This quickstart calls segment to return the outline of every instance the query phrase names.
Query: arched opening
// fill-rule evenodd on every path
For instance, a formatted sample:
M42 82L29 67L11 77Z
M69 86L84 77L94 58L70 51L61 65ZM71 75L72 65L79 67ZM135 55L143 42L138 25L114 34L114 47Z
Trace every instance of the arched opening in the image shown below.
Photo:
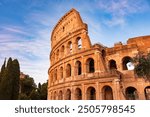
M57 79L57 69L55 69L54 74L54 83Z
M66 69L66 77L70 77L71 75L71 65L69 64L67 64Z
M61 67L60 70L60 79L63 79L63 67Z
M148 100L150 100L150 86L147 86L144 90L145 95L145 99Z
M65 100L71 100L71 90L69 89L67 89L66 93Z
M103 94L103 99L106 100L113 100L113 92L111 87L109 86L104 86L102 90Z
M109 68L110 70L117 69L116 62L115 60L110 60L109 63Z
M58 100L63 100L63 95L62 91L59 91Z
M134 66L132 62L132 58L127 56L128 57L124 57L122 60L122 66L123 70L133 70L134 68Z
M55 59L59 60L59 48L57 51L57 55L56 56L57 58Z
M102 50L102 56L105 61L106 54L106 51L104 50Z
M53 53L51 57L51 63L53 64L55 60L55 53Z
M94 87L89 87L87 90L87 100L96 100L96 91Z
M75 99L78 100L82 100L82 92L80 88L76 88L75 93Z
M87 71L88 73L92 73L95 72L94 61L92 58L88 58L90 59L87 59L86 66L87 64Z
M63 25L63 33L65 31L65 27Z
M76 75L81 75L82 71L81 62L79 61L77 61L75 65L76 65Z
M69 40L67 48L68 52L68 53L72 53L72 42L70 41Z
M128 87L127 89L126 87L126 99L129 100L137 100L138 98L138 93L136 88L132 87Z
M65 50L64 46L64 44L61 48L61 57L65 56L64 55L64 48Z
M79 36L77 39L77 44L79 51L82 47L82 40Z
M54 63L56 58L55 53L53 53L53 58L52 56L53 60L52 58L52 63Z

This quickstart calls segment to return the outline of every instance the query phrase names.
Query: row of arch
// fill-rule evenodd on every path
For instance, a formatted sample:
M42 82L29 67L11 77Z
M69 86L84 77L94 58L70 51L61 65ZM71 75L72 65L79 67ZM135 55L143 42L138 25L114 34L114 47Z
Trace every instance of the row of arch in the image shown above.
M122 70L133 70L134 68L133 61L132 63L133 59L131 57L127 56L125 56L124 58L123 56L122 63ZM110 71L112 69L117 69L117 64L115 60L114 59L110 59L112 60L109 60L109 67Z
M66 76L65 75L66 79L67 77L71 77L72 75L72 68L71 64L68 63L66 66L66 70L65 71L62 65L59 70L55 69L56 70L52 71L50 77L51 75L51 81L55 82L55 81L59 79L63 79L64 78L64 70L66 73L65 72ZM86 69L87 67L86 71L87 73L91 73L95 72L95 70L94 59L92 58L88 58L86 61ZM75 75L74 73L75 76L83 74L82 73L82 63L78 60L77 62L76 60L75 67ZM59 76L57 75L59 72Z
M55 99L61 100L65 99L63 100L70 100L72 99L71 95L72 97L71 90L69 89L67 89L65 93L64 98L63 97L63 92L61 89L58 93L58 95L56 91L54 92L54 96L50 98L52 99L57 100ZM102 90L103 92L103 99L106 100L113 100L113 92L111 87L109 86L104 86ZM96 89L93 87L91 86L87 88L86 95L86 99L89 100L96 100ZM82 95L83 97L82 90L80 88L76 88L75 91L74 96L75 100L82 100Z
M71 64L68 63L66 66L66 69L64 70L63 66L61 66L58 70L57 68L51 72L51 77L52 81L56 81L58 79L63 79L63 78L67 77L65 78L72 76L72 68ZM124 57L122 60L122 64L123 70L133 70L134 68L133 64L132 63L132 58L127 56L128 57ZM95 71L95 65L94 65L95 63L93 58L88 58L86 61L86 72L89 73L94 73ZM82 65L81 61L77 60L75 64L75 74L74 74L75 76L83 74L82 73ZM109 67L110 71L112 69L117 69L116 61L112 59L109 62ZM64 71L65 71L65 75L66 73L65 77L64 76ZM58 75L59 72L59 77Z
M71 54L73 52L73 45L72 41L68 41L70 42L67 42L67 45L63 45L59 48L61 49L58 49L54 52L52 53L51 62L53 63L57 61L61 58L66 54ZM74 45L75 49L74 50L80 50L82 47L82 41L81 37L77 37L75 43L74 42L75 47Z
M129 100L138 100L139 99L139 95L137 89L134 87L130 87L126 88L126 93L125 91L126 95L126 99ZM148 87L145 87L144 92L145 98L146 100L150 100L150 86L146 86Z
M58 95L56 91L55 90L53 97L51 93L51 99L58 100L56 99L61 100L70 100L72 99L71 95L72 97L71 90L69 89L67 89L63 97L63 92L61 89L58 93ZM127 87L125 93L127 101L128 100L138 100L139 98L137 89L133 87ZM105 100L112 100L114 99L113 92L112 88L109 86L104 86L102 89L102 99ZM89 100L96 100L96 89L93 87L91 86L87 88L86 95L86 99ZM75 90L74 99L77 100L82 100L82 95L83 97L82 90L80 88L76 88ZM145 87L144 92L145 98L146 100L150 100L150 86L146 86L148 87Z

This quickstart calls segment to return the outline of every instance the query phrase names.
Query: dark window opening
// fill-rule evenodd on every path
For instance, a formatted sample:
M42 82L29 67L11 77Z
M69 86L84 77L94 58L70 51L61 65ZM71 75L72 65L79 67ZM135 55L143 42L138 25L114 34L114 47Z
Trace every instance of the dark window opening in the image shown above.
M67 64L66 75L68 77L72 76L71 75L71 65L69 64Z
M132 58L130 57L124 57L122 60L122 64L123 70L133 70L134 69L134 65L132 63Z
M138 95L137 90L133 87L128 87L126 90L126 96L127 100L134 100L138 99Z
M76 64L77 75L81 75L82 71L81 62L79 61L77 61Z
M109 66L110 70L115 69L117 69L116 62L115 60L110 60L109 62Z
M70 89L67 89L66 96L66 100L71 100L71 93Z
M104 99L105 100L113 100L113 95L112 88L109 86L105 86L103 89L104 94L103 92L104 96L103 97Z
M58 100L63 100L63 94L61 90L59 93Z
M63 67L61 67L60 70L60 79L63 79Z
M87 71L88 73L92 73L95 72L94 61L92 58L89 58L87 61Z
M65 31L65 27L63 27L63 33Z
M150 100L150 86L146 87L144 91L145 93L145 98L146 100Z
M102 50L102 56L105 61L106 54L105 50Z
M79 36L77 39L78 50L79 49L83 48L82 47L82 40Z
M80 88L78 88L75 90L75 94L76 100L82 100L82 92Z
M94 87L89 87L87 90L87 99L90 100L96 100L96 92Z

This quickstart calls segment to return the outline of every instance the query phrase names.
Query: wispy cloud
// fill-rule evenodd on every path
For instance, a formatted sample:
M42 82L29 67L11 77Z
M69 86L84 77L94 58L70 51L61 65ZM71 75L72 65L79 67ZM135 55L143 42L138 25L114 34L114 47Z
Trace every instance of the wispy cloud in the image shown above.
M23 31L22 27L17 26L19 27L15 26L12 26L6 25L2 27L2 30L10 32L7 34L12 33L21 34L25 35L29 35L30 34L25 31Z
M118 25L124 25L126 21L124 20L126 20L126 16L128 16L132 14L139 13L145 11L148 7L149 9L149 5L147 5L147 2L142 0L135 0L137 1L133 0L110 0L106 1L99 1L98 8L103 10L111 15L111 18L106 20L106 23L111 26Z
M30 33L26 32L26 29L22 27L18 26L10 26L6 25L8 26L2 28L3 30L0 35L0 58L0 63L3 63L5 57L9 57L16 58L19 60L21 68L22 71L30 75L35 78L36 83L40 82L44 82L43 79L48 79L48 75L47 72L49 65L49 53L50 49L49 36L49 30L47 29L40 28L35 30L35 32L34 31L34 29L31 30L37 35L31 38L32 39L27 39L30 34ZM23 36L19 36L21 35L25 35ZM32 36L32 32L31 34ZM18 35L19 33L20 35Z

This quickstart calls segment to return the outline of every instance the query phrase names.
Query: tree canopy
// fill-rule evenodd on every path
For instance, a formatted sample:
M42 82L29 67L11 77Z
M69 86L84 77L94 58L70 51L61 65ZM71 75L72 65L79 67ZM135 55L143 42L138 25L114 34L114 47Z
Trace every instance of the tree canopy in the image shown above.
M1 68L0 75L0 100L18 100L16 99L24 100L46 100L47 98L47 82L42 84L39 83L37 88L33 78L26 74L24 78L20 78L20 67L19 63L17 59L12 60L11 56L8 60L7 62L6 59L5 59L3 64Z
M144 53L139 53L135 56L137 57L134 57L133 61L134 60L135 67L134 69L135 75L136 73L139 77L143 77L145 80L149 80L150 82L150 54L149 52L146 56Z
M7 99L10 100L14 100L18 99L19 91L19 86L20 72L20 68L19 63L17 59L13 60L12 60L11 56L8 60L7 64L6 66L6 61L5 59L4 63L1 68L0 77L0 99L7 100Z

